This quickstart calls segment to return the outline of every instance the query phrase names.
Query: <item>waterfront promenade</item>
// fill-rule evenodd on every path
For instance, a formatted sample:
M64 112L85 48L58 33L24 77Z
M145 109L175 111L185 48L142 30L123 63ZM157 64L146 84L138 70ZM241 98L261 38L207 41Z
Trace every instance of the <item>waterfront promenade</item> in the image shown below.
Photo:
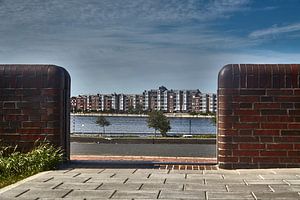
M187 200L196 199L211 200L215 199L240 200L244 199L251 200L265 199L268 200L284 200L300 199L300 174L299 169L268 169L260 170L256 169L250 170L181 170L163 169L119 168L68 168L60 170L44 172L24 180L16 184L0 189L0 200L25 199L68 199L72 200L95 199L120 199L124 200L135 199L166 199L170 200L178 199Z
M144 114L126 114L108 113L71 113L71 116L99 116L116 117L148 117L148 115ZM212 118L215 116L209 115L191 115L187 113L165 113L164 115L168 117L169 118Z

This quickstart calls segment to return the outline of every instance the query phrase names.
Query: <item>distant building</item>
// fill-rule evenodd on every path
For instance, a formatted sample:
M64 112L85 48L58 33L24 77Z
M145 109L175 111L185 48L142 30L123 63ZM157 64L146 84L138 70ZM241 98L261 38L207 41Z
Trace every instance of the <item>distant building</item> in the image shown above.
M80 95L77 97L72 97L71 100L72 111L107 111L124 112L133 111L137 112L139 111L160 110L167 113L183 112L184 113L192 112L201 113L216 113L217 107L217 95L213 93L201 93L199 89L193 90L168 90L166 87L162 86L157 89L146 90L141 94L115 94L117 93L109 94L85 95Z

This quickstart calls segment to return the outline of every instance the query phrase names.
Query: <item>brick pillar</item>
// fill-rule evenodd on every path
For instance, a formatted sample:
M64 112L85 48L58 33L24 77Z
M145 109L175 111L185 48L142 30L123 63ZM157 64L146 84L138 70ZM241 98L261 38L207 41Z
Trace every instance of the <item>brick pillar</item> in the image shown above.
M46 139L50 142L57 146L61 146L65 150L67 159L69 159L70 150L69 147L69 135L70 123L69 117L70 77L67 71L63 68L51 65L0 65L0 139L8 144L15 145L17 144L20 150L27 151L33 147L33 143L37 140L42 140Z
M219 72L218 83L218 157L219 167L231 169L236 168L262 168L285 167L300 167L300 90L299 86L300 76L300 65L273 65L269 64L265 65L252 64L242 65L235 64L231 65L227 65Z

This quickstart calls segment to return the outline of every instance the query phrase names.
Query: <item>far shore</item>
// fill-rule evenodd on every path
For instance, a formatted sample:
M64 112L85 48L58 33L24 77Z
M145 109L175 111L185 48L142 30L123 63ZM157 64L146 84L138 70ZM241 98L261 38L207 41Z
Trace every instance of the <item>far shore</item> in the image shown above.
M107 113L71 113L71 115L76 116L105 116L110 117L108 116L117 117L148 117L148 115L144 114L125 114ZM191 115L187 113L165 113L165 117L166 116L169 118L212 118L215 116L209 115Z

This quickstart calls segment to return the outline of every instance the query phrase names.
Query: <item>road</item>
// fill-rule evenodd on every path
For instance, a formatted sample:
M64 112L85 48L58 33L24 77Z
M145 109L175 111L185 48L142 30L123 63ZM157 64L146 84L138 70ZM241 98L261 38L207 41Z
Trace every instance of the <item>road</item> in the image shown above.
M93 143L85 143L71 142L71 155L88 155L123 156L160 156L183 157L216 157L216 145L212 144L107 144L99 143L101 144Z

